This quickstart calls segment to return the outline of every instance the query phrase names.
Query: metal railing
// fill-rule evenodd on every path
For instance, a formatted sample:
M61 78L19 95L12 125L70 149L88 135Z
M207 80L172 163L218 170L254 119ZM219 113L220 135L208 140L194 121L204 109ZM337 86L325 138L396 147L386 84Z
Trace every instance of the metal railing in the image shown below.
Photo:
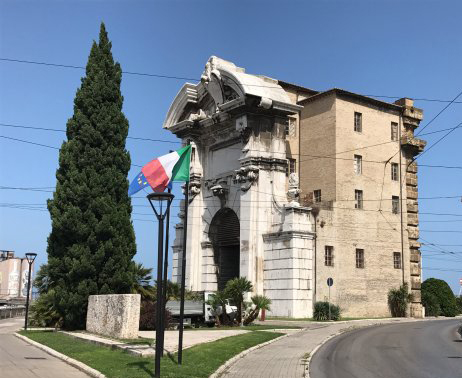
M0 319L4 319L17 317L21 317L25 316L25 306L4 306L0 307Z

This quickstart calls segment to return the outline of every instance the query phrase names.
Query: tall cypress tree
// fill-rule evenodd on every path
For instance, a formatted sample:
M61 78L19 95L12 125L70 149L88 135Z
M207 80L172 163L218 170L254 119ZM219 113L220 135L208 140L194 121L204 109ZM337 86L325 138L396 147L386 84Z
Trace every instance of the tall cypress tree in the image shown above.
M99 43L93 43L86 68L86 75L82 80L74 101L74 113L67 123L67 140L62 145L59 156L59 167L56 174L57 184L53 199L47 202L53 225L48 241L48 266L50 287L55 292L55 308L62 317L64 328L83 328L85 324L88 296L94 294L129 293L134 281L132 259L136 252L134 230L130 219L132 208L128 192L127 176L131 161L125 145L129 124L122 111L123 98L120 88L122 73L119 63L114 62L105 26L101 24Z

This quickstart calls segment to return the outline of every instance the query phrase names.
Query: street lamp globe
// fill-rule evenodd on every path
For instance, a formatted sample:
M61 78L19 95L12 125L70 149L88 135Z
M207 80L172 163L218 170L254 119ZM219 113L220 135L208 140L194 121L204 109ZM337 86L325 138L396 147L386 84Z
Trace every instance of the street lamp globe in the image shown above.
M26 253L26 258L29 264L32 264L34 261L37 255L36 253Z

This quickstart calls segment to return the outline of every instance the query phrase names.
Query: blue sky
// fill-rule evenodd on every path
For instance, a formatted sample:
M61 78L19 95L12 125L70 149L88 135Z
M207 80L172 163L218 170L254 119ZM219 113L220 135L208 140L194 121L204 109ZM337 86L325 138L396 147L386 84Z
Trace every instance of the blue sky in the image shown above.
M125 71L199 78L209 56L215 55L234 62L251 73L262 74L318 90L338 87L368 95L375 95L450 100L462 91L460 28L461 3L444 1L279 1L37 1L0 0L0 58L6 58L80 66L86 64L92 41L98 38L100 21L104 21L113 44L113 55ZM46 240L50 230L50 219L44 205L55 183L55 172L58 162L58 150L18 142L0 137L0 186L45 188L40 191L0 190L0 249L15 250L20 256L29 251L38 252L38 263L46 262ZM41 66L0 61L0 123L65 130L66 121L73 113L73 101L83 70ZM462 273L462 169L421 167L419 175L419 196L424 197L459 196L459 198L420 200L420 207L421 215L421 237L437 246L424 246L424 278L433 277L445 279L457 294ZM130 136L176 141L175 137L161 128L168 107L184 81L124 74L123 79L124 111L130 123ZM458 129L418 160L424 165L462 166L460 143L462 129ZM156 223L134 220L138 249L136 260L155 267ZM0 126L0 135L58 147L66 134ZM134 164L143 164L179 144L128 140L127 145ZM455 126L462 121L462 104L453 104L428 126L425 133ZM424 109L424 126L448 103L418 100L414 105ZM152 215L144 200L134 199L134 219L152 220ZM424 136L430 145L445 133ZM11 208L12 204L27 204L25 209ZM129 180L138 172L131 170Z

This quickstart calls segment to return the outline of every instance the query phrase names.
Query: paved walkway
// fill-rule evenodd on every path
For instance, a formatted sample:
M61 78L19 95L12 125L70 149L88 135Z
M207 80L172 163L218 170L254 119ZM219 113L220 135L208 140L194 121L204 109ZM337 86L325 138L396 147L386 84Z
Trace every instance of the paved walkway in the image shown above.
M24 341L17 338L14 334L15 331L20 329L24 324L24 319L18 318L0 320L0 378L88 378L89 376L64 362L46 353Z
M233 336L249 332L250 331L237 329L235 330L185 330L183 334L183 348L188 348L195 345L220 339L226 337ZM171 353L178 351L178 345L179 331L175 330L165 330L164 349ZM140 331L138 336L153 339L155 338L155 331Z
M420 321L416 319L378 319L376 320L366 320L335 323L291 322L281 322L284 324L289 324L306 327L303 331L298 332L252 352L240 359L229 368L222 376L228 378L290 378L295 377L300 378L304 376L305 365L305 361L315 347L331 335L356 327L378 324L384 324L398 322Z
M63 332L75 337L99 344L120 348L125 350L130 353L141 356L146 357L155 355L155 348L147 344L127 344L122 341L84 332ZM184 332L183 347L185 349L198 344L209 342L221 339L226 337L233 336L249 332L248 330L234 329L229 330L187 330ZM165 341L164 350L171 353L177 352L178 348L178 331L170 330L165 332ZM140 331L139 336L144 338L155 339L155 331Z

